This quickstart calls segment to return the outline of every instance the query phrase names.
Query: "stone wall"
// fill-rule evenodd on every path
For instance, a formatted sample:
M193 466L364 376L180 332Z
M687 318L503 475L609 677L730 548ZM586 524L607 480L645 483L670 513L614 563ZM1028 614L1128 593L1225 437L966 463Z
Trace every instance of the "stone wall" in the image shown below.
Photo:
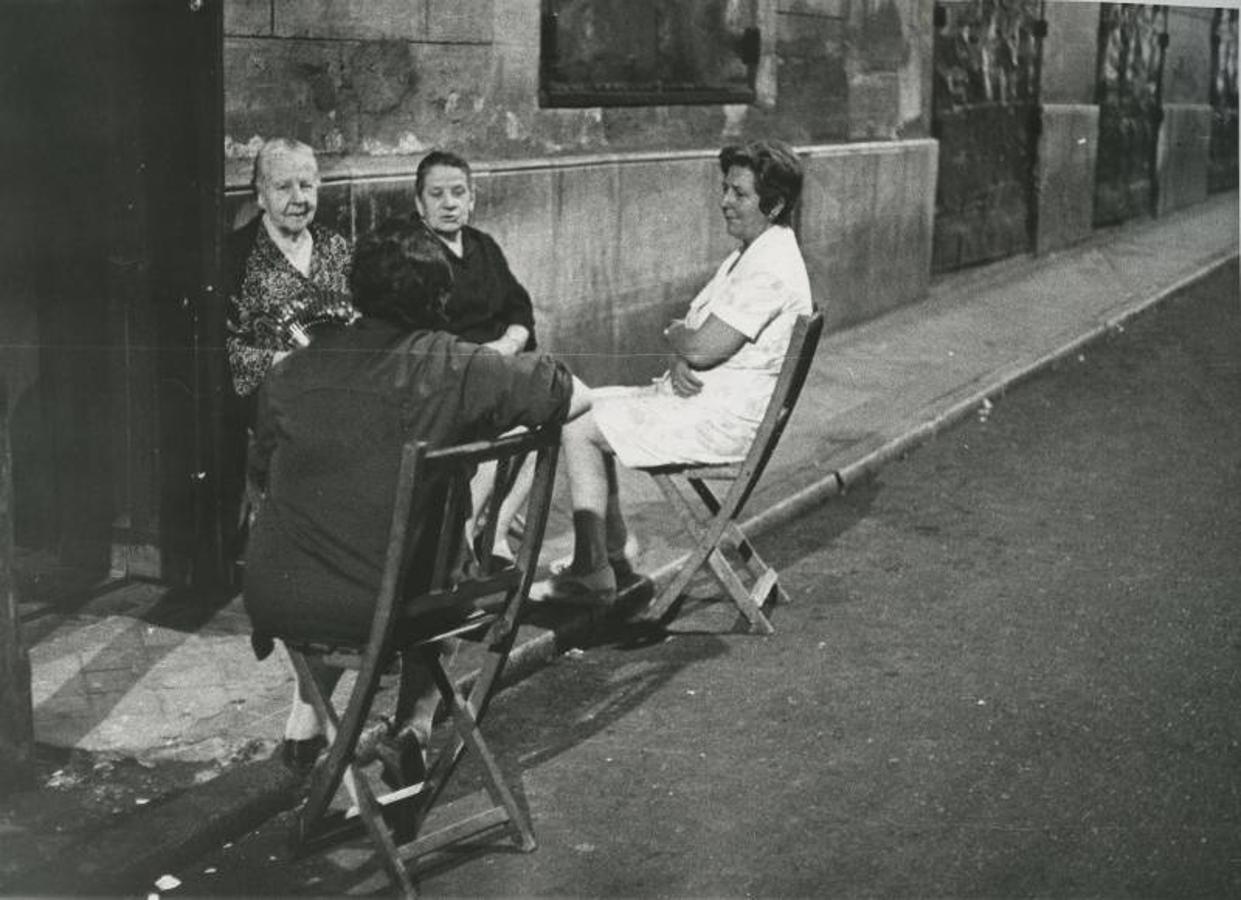
M1095 169L1099 111L1094 104L1055 104L1044 105L1036 168L1037 228L1034 250L1041 254L1070 246L1088 237L1092 232Z
M1049 2L1046 7L1048 26L1042 74L1043 126L1038 155L1039 219L1038 249L1040 253L1072 244L1091 234L1098 125L1096 98L1099 3ZM1157 140L1158 214L1162 214L1206 199L1212 110L1209 104L1212 11L1208 9L1171 6L1168 12L1168 43L1162 72L1162 119Z
M1212 9L1169 6L1167 28L1169 39L1164 62L1163 83L1163 102L1173 104L1205 104L1209 102L1211 71L1211 47Z
M637 383L661 371L666 356L661 331L669 317L679 314L735 244L724 229L718 205L719 173L714 152L689 151L486 163L478 166L476 223L496 237L534 301L540 346L565 357L590 383ZM851 324L923 297L928 284L937 144L926 140L821 146L802 149L808 177L796 226L817 298L831 328ZM327 169L320 204L320 219L352 237L388 216L413 209L413 181L392 161ZM250 205L243 187L235 185L229 196L233 217L242 219Z
M820 147L806 153L807 182L798 230L815 295L830 330L852 325L923 298L930 279L935 202L935 175L938 165L939 143L926 139L900 142Z
M1212 112L1210 101L1212 11L1208 9L1170 7L1168 17L1168 45L1164 62L1163 85L1163 116L1157 148L1158 213L1162 214L1205 200L1207 193Z
M478 168L478 222L496 235L534 297L543 345L576 356L576 368L595 381L633 380L655 373L663 363L662 325L706 280L731 246L719 220L716 153L722 142L773 135L804 147L810 176L800 230L830 328L856 322L921 296L927 284L936 145L924 139L930 117L931 5L921 0L753 0L762 35L754 104L568 109L539 108L540 0L231 0L225 7L226 174L235 221L246 217L244 187L261 137L289 133L318 148L325 177L319 218L352 237L391 213L412 210L412 171L425 148L445 145L468 155ZM823 144L876 138L892 142L829 147Z
M1158 189L1157 213L1161 215L1207 199L1212 110L1210 104L1190 104L1164 103L1163 118L1158 139L1156 164Z
M1044 253L1074 244L1091 235L1099 108L1095 105L1099 3L1047 2L1044 13L1048 31L1044 41L1041 77L1042 129L1038 143L1036 170L1037 231L1035 252Z
M567 109L539 108L540 0L230 0L225 5L225 154L239 159L253 156L258 138L284 133L305 140L322 152L352 156L414 155L432 146L448 146L480 159L514 159L572 154L713 147L727 140L763 134L801 143L926 135L929 118L930 5L922 0L754 0L762 39L755 104Z
M804 149L810 178L799 232L830 329L852 324L921 297L929 277L937 146L925 139L931 115L933 4L920 0L753 0L762 35L754 104L566 109L539 108L540 0L229 0L225 15L226 173L234 210L240 214L251 158L262 136L292 134L319 148L326 179L320 218L352 236L391 213L412 210L412 171L425 148L442 145L461 151L479 167L479 224L496 233L535 297L545 346L581 354L580 367L598 381L632 377L658 367L662 353L658 324L700 285L729 247L715 209L714 151L724 142L760 135L780 136ZM1099 3L1047 2L1036 179L1038 253L1070 245L1090 235L1099 125L1095 95ZM1176 109L1165 131L1167 209L1197 196L1197 114ZM1192 52L1173 66L1171 94L1178 99L1204 76ZM1173 44L1209 39L1193 10L1176 20Z
M1091 104L1095 102L1098 34L1100 13L1100 4L1081 2L1074 0L1051 0L1045 4L1044 18L1047 23L1047 35L1044 42L1041 78L1041 99L1044 104L1069 105Z

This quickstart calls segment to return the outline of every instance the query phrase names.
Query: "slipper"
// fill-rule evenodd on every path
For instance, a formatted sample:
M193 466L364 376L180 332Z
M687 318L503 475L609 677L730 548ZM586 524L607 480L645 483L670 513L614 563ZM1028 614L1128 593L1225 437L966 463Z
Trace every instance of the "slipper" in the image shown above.
M530 591L529 599L534 602L560 603L597 608L609 607L617 597L616 576L609 565L586 575L578 575L563 571L535 584Z

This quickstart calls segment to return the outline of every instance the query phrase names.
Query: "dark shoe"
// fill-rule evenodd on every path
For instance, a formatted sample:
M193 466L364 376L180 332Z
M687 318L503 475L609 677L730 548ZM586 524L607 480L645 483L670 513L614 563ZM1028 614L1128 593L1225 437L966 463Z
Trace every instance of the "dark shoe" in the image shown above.
M631 533L627 538L622 549L618 553L609 548L608 561L615 575L618 582L627 583L638 577L634 562L640 554L642 549L636 538ZM568 570L572 564L573 558L571 554L552 561L549 566L550 572L554 575L558 575Z
M267 658L274 650L275 646L274 639L268 635L257 631L251 633L250 641L252 650L257 660L261 661Z
M577 575L565 570L533 585L529 597L529 601L567 604L595 608L607 608L615 601L617 594L617 579L611 567L607 566L585 575Z
M310 738L301 740L285 738L282 743L280 752L282 762L286 768L299 775L306 775L312 770L319 755L327 746L326 738L322 735L317 735Z
M627 585L640 577L633 564L631 557L623 557L609 558L609 563L618 584L618 589L622 585Z
M397 790L424 782L427 774L424 752L415 734L410 730L397 735L382 738L376 746L376 754L382 765L381 778L390 789Z
M524 513L518 512L513 517L508 529L507 537L519 543L523 540L525 535L526 521Z

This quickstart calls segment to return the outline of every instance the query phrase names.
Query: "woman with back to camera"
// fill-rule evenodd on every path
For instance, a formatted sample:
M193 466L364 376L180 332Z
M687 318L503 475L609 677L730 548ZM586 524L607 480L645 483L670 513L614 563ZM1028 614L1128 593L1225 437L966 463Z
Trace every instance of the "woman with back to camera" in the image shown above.
M247 549L244 603L254 628L256 648L270 646L273 637L365 643L385 561L402 446L416 439L437 447L493 438L515 427L535 428L579 415L589 403L589 392L559 361L537 353L504 356L447 332L445 308L452 286L452 270L441 242L419 222L404 218L388 221L358 240L349 281L359 318L350 324L324 325L312 343L274 364L259 391L255 432L248 460L250 481L264 492ZM417 677L412 720L393 724L391 753L407 776L418 771L439 697L427 671ZM310 715L298 737L293 768L307 769L325 745L317 717ZM332 687L335 670L316 672L326 691ZM426 578L430 565L418 565L413 573ZM412 593L420 586L413 574Z

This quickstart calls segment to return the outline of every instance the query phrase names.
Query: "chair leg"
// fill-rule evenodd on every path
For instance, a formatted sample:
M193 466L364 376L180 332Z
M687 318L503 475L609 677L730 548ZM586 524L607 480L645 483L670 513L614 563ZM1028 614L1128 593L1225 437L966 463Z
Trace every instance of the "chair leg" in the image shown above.
M336 789L343 782L373 843L379 852L385 871L404 896L415 897L416 893L393 837L384 820L380 806L372 790L354 762L354 750L366 709L355 715L354 703L364 703L368 709L374 693L373 686L369 691L359 680L351 694L346 721L357 719L358 726L351 737L345 733L329 698L324 696L304 655L300 651L290 650L290 655L301 682L308 687L312 701L329 742L328 759L316 766L313 773L309 795L296 823L298 842L302 843L312 839L322 823Z
M761 609L774 590L777 600L788 598L780 586L775 570L765 563L730 517L736 510L725 510L722 502L702 479L684 479L711 515L705 517L700 515L685 490L669 475L655 474L654 479L665 497L677 512L685 529L695 541L696 547L678 573L651 604L651 615L659 619L669 616L674 603L704 564L750 624L751 632L772 635L774 628ZM738 553L754 582L753 589L747 587L716 545L725 543L738 548Z
M672 477L662 474L656 474L652 477L663 494L680 518L684 528L696 543L700 543L705 527L697 511ZM657 594L650 604L649 611L652 618L663 620L669 613L677 599L686 588L702 564L701 560L691 566L695 553L691 550L691 557L664 589Z
M448 746L442 749L433 762L417 806L415 830L405 835L404 853L407 859L416 858L439 848L498 825L508 824L520 849L526 852L534 850L537 844L530 821L516 801L478 726L480 715L475 710L472 703L461 696L442 665L436 660L432 666L437 686L450 711L453 728L453 737ZM425 835L419 835L420 828L467 747L475 752L484 765L486 788L494 806L487 810Z
M768 635L773 634L775 629L762 611L764 601L774 585L774 578L768 579L760 578L753 590L746 587L720 551L716 550L708 556L707 563L713 575L728 594L741 614L747 619L753 633Z
M397 886L404 897L416 897L416 892L395 840L384 819L379 803L365 778L360 776L355 766L350 763L344 777L354 785L351 793L358 808L359 814L373 843L379 851L381 861L393 884Z
M770 567L761 559L753 545L735 522L731 520L727 524L722 542L735 551L753 577L758 579L769 571ZM687 481L711 515L719 515L722 504L705 479L688 477ZM781 602L789 602L787 595L781 589L779 598Z
M778 574L758 553L751 542L735 523L730 523L725 536L728 543L736 552L756 582L770 574L775 577L776 603L791 605L792 600L779 581ZM766 599L765 592L760 599Z
M680 519L683 528L696 542L705 526L700 508L694 506L678 484L672 477L662 474L657 474L652 477L668 502ZM695 573L687 567L653 599L650 605L650 615L660 621L666 616L671 617L674 613L673 608L677 599L688 585ZM684 574L684 579L678 576Z
M537 845L530 822L516 801L478 726L478 717L473 709L473 705L463 698L442 667L436 667L436 676L441 692L449 703L457 733L479 757L487 771L488 790L495 805L503 807L516 832L516 836L521 849L527 852L533 851Z
M745 534L730 516L719 544L734 550L754 581L754 587L750 594L761 609L774 588L776 594L775 601L781 603L791 603L791 599L778 580L778 573L764 561ZM722 502L711 489L705 479L689 477L687 481L701 500L704 506L714 515L719 515L722 509Z
M704 519L709 520L710 516L704 516L698 507L694 506L685 492L671 476L663 474L654 474L653 479L677 514L685 528L693 533L701 530L704 525ZM714 514L715 510L711 509L709 513Z
M329 698L324 696L304 655L299 651L289 648L289 654L301 685L309 691L311 701L328 742L328 760L319 764L314 769L308 798L299 817L299 838L304 841L312 829L324 816L343 775L344 751L338 747L340 735L340 722Z
M650 606L650 615L654 618L661 621L668 615L674 604L690 583L705 559L706 553L700 553L692 551L690 557L673 578L654 599Z

